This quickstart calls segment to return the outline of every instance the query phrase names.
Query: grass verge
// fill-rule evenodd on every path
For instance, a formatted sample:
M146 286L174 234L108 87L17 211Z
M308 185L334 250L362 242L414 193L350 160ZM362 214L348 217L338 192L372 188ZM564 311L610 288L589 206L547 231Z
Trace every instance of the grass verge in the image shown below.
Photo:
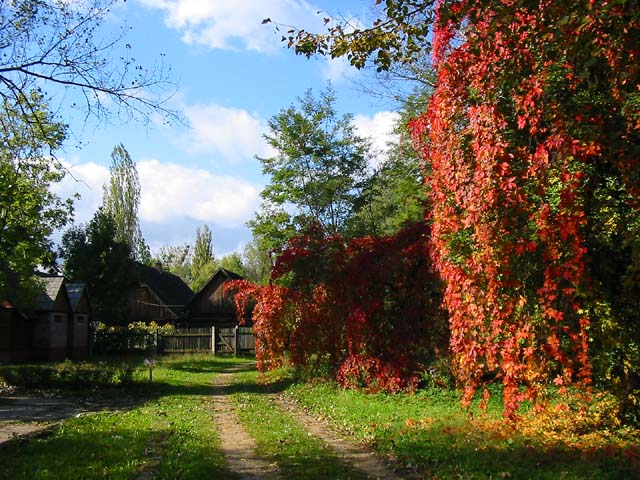
M103 412L69 419L60 424L50 435L40 438L17 439L0 446L0 479L83 479L106 478L117 479L146 478L169 479L237 478L225 468L222 456L218 450L219 438L212 420L209 406L212 380L214 374L242 360L217 358L204 355L166 357L158 361L153 371L154 383L148 383L148 371L139 368L134 375L134 382L125 388L111 387L109 396L127 396L130 407L123 411Z
M502 421L499 401L493 398L486 413L476 409L462 410L457 392L434 389L422 391L413 395L367 394L352 390L344 390L331 383L302 384L292 383L286 391L314 413L328 418L340 429L358 441L368 444L381 453L395 458L406 468L414 469L423 478L460 479L516 478L521 479L617 479L640 478L640 436L638 431L620 429L616 431L605 430L584 432L564 437L562 431L552 431L550 422L533 430L528 423L514 427ZM276 381L277 375L271 374L262 381Z

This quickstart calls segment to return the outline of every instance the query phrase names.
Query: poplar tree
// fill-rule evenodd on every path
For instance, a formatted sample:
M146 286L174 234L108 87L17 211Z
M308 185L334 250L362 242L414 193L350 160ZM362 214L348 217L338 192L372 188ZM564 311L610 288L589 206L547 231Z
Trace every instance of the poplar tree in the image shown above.
M138 216L141 192L138 173L135 164L124 146L122 142L113 149L111 154L110 179L108 184L104 186L103 197L103 210L114 219L116 230L116 240L130 245L133 259L148 263L150 259L149 249L141 233Z
M208 225L204 224L202 228L198 227L196 231L196 238L193 253L191 268L192 278L190 286L195 291L199 290L207 281L217 267L213 253L212 240L212 232Z

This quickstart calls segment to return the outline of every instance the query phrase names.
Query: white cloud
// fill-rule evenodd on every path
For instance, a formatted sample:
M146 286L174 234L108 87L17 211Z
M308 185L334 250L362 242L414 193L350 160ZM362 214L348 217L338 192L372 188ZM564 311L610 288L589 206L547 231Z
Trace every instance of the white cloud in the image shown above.
M331 58L330 56L326 56L326 62L322 69L325 79L335 83L352 78L357 74L358 70L350 64L346 57Z
M109 171L107 167L92 162L84 163L78 163L77 160L72 161L68 160L62 160L61 163L67 169L68 173L62 181L54 186L54 192L63 198L69 198L78 192L82 198L75 202L75 224L87 223L102 203L103 185L109 180Z
M137 163L141 186L141 201L139 213L141 220L159 223L170 222L172 218L188 218L228 226L243 225L257 207L258 203L260 188L246 181L226 175L215 175L206 170L190 168L170 163L162 163L156 160L148 160Z
M177 140L185 149L193 153L216 153L226 160L236 162L251 159L257 154L262 156L269 154L269 149L262 135L267 129L265 122L256 115L241 109L229 108L214 104L185 107L184 112L190 126L190 130Z
M226 175L216 175L204 169L189 168L170 163L162 163L157 160L146 160L136 163L141 186L141 197L139 216L141 220L156 223L169 223L174 219L190 219L230 227L242 226L258 207L260 187L241 179ZM72 164L65 160L64 165L75 178L67 175L64 180L55 186L55 192L63 198L68 198L77 193L81 193L81 200L76 202L75 224L87 223L102 203L103 185L109 180L109 171L107 167L90 162Z
M272 52L280 47L280 33L275 32L272 24L262 25L262 19L270 18L279 23L306 28L318 28L321 24L321 18L315 13L318 9L303 0L251 0L229 1L203 0L137 0L145 6L164 10L166 25L182 33L183 41L189 44L201 45L214 49L236 50L241 49L262 52Z
M354 115L354 122L359 134L364 137L369 137L372 141L376 154L372 160L371 166L375 168L383 161L386 155L388 142L398 142L398 135L392 131L399 117L398 112L384 111L376 113L373 117L362 115Z

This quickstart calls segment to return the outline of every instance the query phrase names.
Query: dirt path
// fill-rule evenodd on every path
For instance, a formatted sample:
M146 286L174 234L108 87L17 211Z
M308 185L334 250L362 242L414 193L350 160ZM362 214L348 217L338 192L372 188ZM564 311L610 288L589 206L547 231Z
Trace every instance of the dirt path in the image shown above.
M17 393L11 389L0 390L0 444L21 436L44 434L49 431L62 421L69 418L102 411L116 411L130 408L133 404L133 400L125 396L117 399L105 400L87 397L82 399L60 396L49 396L41 394L27 393Z
M370 450L363 446L352 443L342 438L332 430L326 421L310 414L285 394L271 395L272 400L287 412L313 435L325 442L336 454L342 460L371 479L401 480L409 477L400 475Z
M214 379L214 388L212 394L212 400L214 416L214 420L219 430L221 443L220 447L230 470L238 474L242 480L276 480L281 478L278 471L277 465L268 462L256 454L256 444L252 437L245 431L234 412L233 401L229 393L230 381L233 374L233 370L219 374Z
M256 445L254 440L243 428L233 410L234 405L229 393L234 369L215 377L213 398L214 418L219 430L222 444L221 449L231 470L241 475L242 479L279 479L277 465L269 463L256 455ZM326 421L322 421L308 413L285 394L264 393L270 399L288 413L312 435L320 439L345 463L364 474L370 479L380 479L399 480L410 477L401 475L364 446L354 444L345 440L332 430Z

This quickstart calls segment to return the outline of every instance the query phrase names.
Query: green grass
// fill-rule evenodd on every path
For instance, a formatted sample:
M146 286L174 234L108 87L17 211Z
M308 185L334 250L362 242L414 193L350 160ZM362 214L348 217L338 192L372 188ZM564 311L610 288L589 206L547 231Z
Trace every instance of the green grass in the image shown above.
M283 410L266 397L264 393L282 386L274 383L266 387L256 384L259 374L254 371L237 373L234 398L237 414L245 428L255 439L260 453L270 461L276 462L284 478L294 478L299 480L328 479L361 479L366 477L345 464L320 440L310 435Z
M147 369L139 369L135 374L136 382L125 390L109 389L109 395L124 395L131 399L132 408L127 411L94 414L66 420L48 436L11 441L0 448L0 479L90 479L97 478L130 479L145 475L149 478L168 479L237 478L225 468L223 459L218 449L218 434L211 419L210 402L211 383L214 374L243 360L217 358L201 355L191 356L166 357L158 361L154 369L154 383L149 383Z
M576 410L560 415L559 421L539 419L514 430L501 421L500 401L495 396L485 414L474 408L468 412L461 410L458 393L433 388L414 395L367 394L343 390L331 383L304 384L294 382L289 372L278 371L263 375L248 371L235 373L233 385L223 388L232 396L239 419L256 440L261 454L279 466L284 478L308 479L325 478L357 479L362 477L342 463L321 441L311 436L284 411L266 397L265 392L287 392L312 411L327 418L356 441L367 443L382 454L392 455L406 468L415 469L423 478L458 479L516 478L521 479L615 479L640 478L640 432L611 427L612 423L597 423L599 430L591 428L591 421L606 411L606 401L596 404L600 410L583 414ZM160 360L154 370L154 383L148 383L148 370L138 367L133 374L133 384L101 387L99 394L129 400L127 411L105 412L67 420L45 437L11 441L0 447L0 479L78 479L111 478L115 479L152 478L164 479L237 478L226 469L219 447L219 437L212 419L211 404L212 380L216 374L248 360L199 356L166 357ZM95 388L73 394L95 396ZM142 358L129 361L139 367Z
M357 391L340 389L334 384L294 384L287 391L299 401L313 411L328 417L340 428L360 441L368 443L381 453L391 454L406 466L414 468L427 478L454 479L520 478L543 479L615 479L638 478L640 474L637 437L631 445L623 439L613 439L607 444L568 445L561 439L551 444L533 436L526 437L515 430L511 430L500 421L500 404L494 399L485 415L476 409L470 411L471 415L461 409L458 395L452 391L430 390L411 395L365 394Z

